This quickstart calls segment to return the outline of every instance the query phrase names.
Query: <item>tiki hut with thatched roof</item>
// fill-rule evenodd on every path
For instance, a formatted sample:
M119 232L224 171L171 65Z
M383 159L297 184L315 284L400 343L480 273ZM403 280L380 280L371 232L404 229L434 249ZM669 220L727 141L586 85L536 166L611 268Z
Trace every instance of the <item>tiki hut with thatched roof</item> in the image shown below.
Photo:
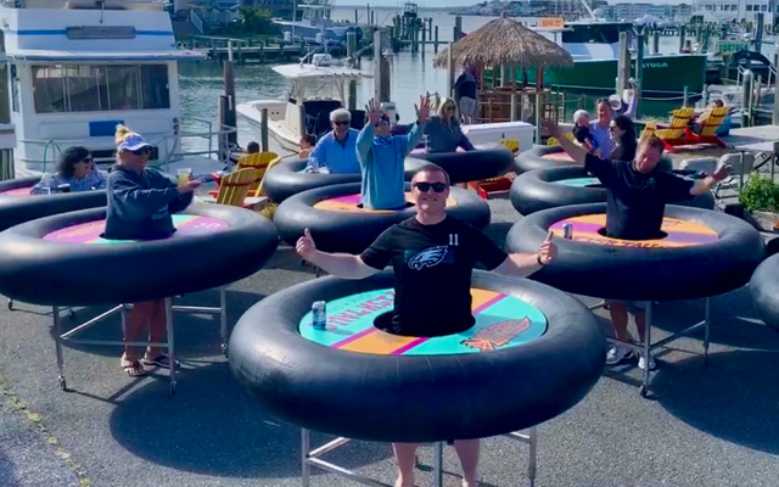
M547 67L570 66L574 63L569 52L549 39L517 22L504 16L489 22L477 30L460 39L451 46L451 57L448 49L441 52L434 60L435 67L447 67L451 63L450 69L457 65L499 68L511 65L510 90L501 90L501 96L505 98L515 91L514 74L514 66L524 69L533 68L537 74L534 93L538 94L543 92L543 70ZM536 121L539 117L538 113L541 108L541 97L536 96ZM489 97L490 93L483 92L484 97Z

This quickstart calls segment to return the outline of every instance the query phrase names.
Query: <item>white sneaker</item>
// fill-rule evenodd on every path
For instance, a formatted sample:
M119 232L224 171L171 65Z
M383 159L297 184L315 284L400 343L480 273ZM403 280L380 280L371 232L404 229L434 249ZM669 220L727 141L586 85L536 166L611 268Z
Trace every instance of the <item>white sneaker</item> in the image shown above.
M649 369L650 371L654 371L657 367L657 365L653 357L650 352L649 357ZM646 361L642 353L639 357L638 364L639 369L644 370L645 370L646 366Z
M633 353L632 349L626 346L617 344L611 346L608 351L606 355L606 365L616 365L628 359L632 358Z

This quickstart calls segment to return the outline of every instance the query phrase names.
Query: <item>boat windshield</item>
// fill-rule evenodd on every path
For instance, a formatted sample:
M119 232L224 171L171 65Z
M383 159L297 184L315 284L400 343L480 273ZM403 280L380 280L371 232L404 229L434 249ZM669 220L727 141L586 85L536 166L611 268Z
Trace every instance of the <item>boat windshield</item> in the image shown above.
M601 24L595 23L577 24L573 23L567 25L568 29L562 33L562 43L600 43L611 44L619 42L619 32L630 29L630 24L612 23L605 23Z
M337 100L343 102L347 78L337 77L306 77L292 80L289 93L289 98L292 103L301 103L308 100Z

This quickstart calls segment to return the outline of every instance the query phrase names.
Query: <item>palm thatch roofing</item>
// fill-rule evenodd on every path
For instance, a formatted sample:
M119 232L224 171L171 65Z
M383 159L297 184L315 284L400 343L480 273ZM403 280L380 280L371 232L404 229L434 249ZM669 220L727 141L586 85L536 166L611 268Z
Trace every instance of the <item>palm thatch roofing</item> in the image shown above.
M542 68L549 66L569 66L573 64L573 59L568 51L536 32L509 18L501 17L490 22L459 40L452 45L454 65L471 65L494 66L512 64L527 68L531 67ZM434 63L435 67L446 67L448 60L448 48L435 57Z

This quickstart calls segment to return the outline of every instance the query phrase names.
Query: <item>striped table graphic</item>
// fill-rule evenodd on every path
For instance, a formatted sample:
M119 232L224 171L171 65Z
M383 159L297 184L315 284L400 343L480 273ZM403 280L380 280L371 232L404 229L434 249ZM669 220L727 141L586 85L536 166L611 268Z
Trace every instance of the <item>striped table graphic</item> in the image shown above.
M607 237L599 232L606 227L606 214L600 214L589 214L572 217L554 223L550 228L556 236L563 238L563 225L567 223L571 224L573 228L573 240L603 245L614 246L644 248L672 248L694 246L718 241L718 234L711 228L698 222L665 217L662 224L661 229L667 235L663 238L648 240L626 240Z
M493 291L471 288L473 314L476 320L475 325L464 332L438 337L410 337L390 334L372 326L376 316L393 309L394 289L381 289L347 296L327 302L327 330L313 329L311 312L307 313L300 322L299 331L304 338L324 346L347 351L383 355L428 355L478 353L518 346L531 341L543 335L547 328L546 317L535 307L515 297Z
M366 213L386 214L390 213L394 213L398 210L375 210L358 207L361 201L361 194L350 194L326 199L316 202L313 207L320 210L339 212ZM456 201L451 195L447 200L447 207L451 207L456 206ZM413 205L412 193L408 192L404 194L406 202Z
M573 187L589 187L598 186L603 187L599 179L594 177L581 177L579 178L571 178L554 181L555 183Z
M26 187L15 188L0 192L0 196L22 197L27 196L31 196L32 192L33 186L24 186Z
M108 240L100 237L105 228L105 220L96 220L59 229L44 236L44 240L63 243L78 244L115 244L133 242L129 240ZM170 238L184 237L182 236L204 234L221 231L229 227L229 222L217 218L184 214L172 215L174 225L178 231Z

